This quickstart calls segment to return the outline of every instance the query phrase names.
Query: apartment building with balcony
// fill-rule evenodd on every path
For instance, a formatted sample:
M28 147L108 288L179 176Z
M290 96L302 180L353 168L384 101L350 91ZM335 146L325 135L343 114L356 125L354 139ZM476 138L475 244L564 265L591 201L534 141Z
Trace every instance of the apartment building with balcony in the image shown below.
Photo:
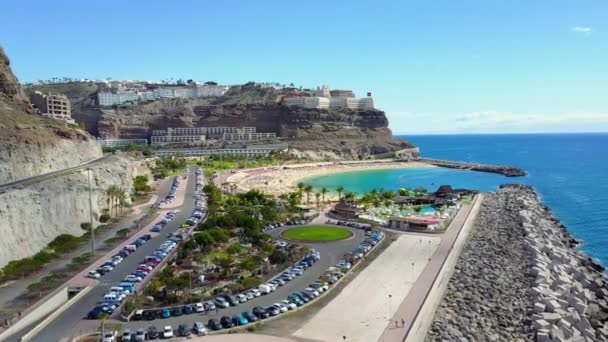
M71 104L66 95L48 93L46 94L36 91L29 97L32 103L42 116L64 121L74 125L75 123L71 116Z

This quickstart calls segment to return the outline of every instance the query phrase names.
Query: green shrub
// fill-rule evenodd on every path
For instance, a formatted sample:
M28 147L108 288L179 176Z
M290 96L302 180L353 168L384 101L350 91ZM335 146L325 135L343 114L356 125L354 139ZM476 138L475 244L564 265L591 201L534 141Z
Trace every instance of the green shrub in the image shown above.
M110 220L111 217L110 216L108 213L103 213L105 214L100 215L99 220L100 222L104 223Z

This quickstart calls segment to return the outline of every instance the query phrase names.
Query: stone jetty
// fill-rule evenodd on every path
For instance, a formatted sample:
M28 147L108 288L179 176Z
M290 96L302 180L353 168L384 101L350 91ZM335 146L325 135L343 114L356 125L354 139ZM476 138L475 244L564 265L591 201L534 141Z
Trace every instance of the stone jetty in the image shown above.
M494 173L501 174L508 177L522 177L527 175L526 171L520 168L513 166L498 165L484 164L474 163L455 161L427 158L422 158L418 160L420 161L429 164L441 167L459 169L469 170Z
M573 341L608 341L608 287L602 273L604 269L575 247L579 243L572 238L548 208L541 203L533 189L523 185L503 185L500 190L486 196L473 231L457 263L455 272L450 281L433 323L427 334L426 341Z

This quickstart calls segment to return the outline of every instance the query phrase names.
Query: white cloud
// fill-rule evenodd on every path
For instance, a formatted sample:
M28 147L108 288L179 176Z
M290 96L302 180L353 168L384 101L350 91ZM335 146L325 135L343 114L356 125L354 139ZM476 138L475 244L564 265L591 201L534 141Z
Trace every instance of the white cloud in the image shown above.
M593 29L590 27L576 26L571 28L571 32L579 33L587 36L593 33Z

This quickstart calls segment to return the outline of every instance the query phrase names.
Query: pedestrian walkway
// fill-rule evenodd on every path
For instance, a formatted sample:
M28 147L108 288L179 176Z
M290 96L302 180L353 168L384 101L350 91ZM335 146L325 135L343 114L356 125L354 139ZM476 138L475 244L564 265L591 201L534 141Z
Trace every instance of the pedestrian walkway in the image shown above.
M452 222L449 228L442 237L441 242L405 299L399 306L387 324L383 333L378 341L385 342L401 342L405 340L410 330L414 324L439 274L444 271L443 266L448 258L458 258L460 253L453 253L453 247L463 227L472 223L475 219L480 202L482 201L483 195L478 195L475 199L472 204L464 206L458 213ZM432 319L432 312L429 317L421 317L421 319Z

